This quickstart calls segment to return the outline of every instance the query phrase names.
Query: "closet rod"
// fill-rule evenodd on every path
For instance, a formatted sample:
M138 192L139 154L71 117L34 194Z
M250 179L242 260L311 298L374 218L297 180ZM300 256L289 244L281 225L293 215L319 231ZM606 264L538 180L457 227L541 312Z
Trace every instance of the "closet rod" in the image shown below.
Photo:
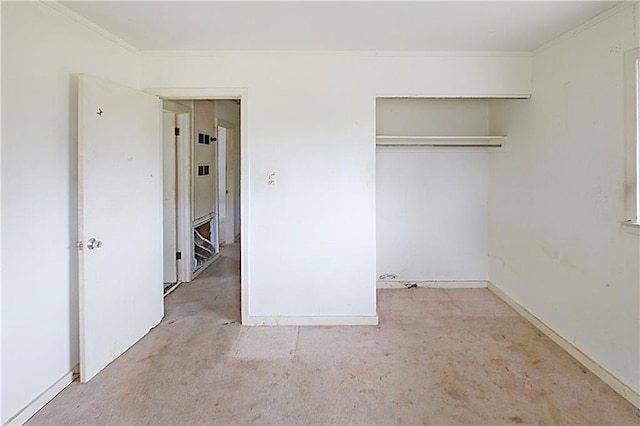
M409 143L405 144L383 143L377 143L376 146L379 147L425 147L448 148L502 148L503 144L446 144L424 143Z

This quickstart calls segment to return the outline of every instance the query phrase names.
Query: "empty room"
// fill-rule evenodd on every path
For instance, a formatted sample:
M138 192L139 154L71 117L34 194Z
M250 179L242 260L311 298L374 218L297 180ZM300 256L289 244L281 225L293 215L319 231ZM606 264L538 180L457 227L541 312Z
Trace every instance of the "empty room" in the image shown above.
M407 2L259 1L1 1L1 282L0 418L2 425L37 424L639 424L640 414L640 2L581 1L419 1Z

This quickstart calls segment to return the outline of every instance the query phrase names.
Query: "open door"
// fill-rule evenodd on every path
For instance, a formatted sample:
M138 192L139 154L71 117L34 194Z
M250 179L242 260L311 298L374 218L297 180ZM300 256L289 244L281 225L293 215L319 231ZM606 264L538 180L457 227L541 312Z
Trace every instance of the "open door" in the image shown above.
M221 126L217 126L217 156L218 166L217 170L218 180L218 186L217 190L218 198L217 206L218 214L218 244L223 246L227 241L226 235L227 227L227 219L226 215L227 209L226 205L227 199L227 184L226 180L227 172L227 152L227 128Z
M162 182L161 103L158 97L82 74L79 79L79 244L80 380L86 382L145 335L150 329L159 323L163 315Z
M176 167L177 130L176 115L173 111L163 110L163 133L162 137L163 145L163 251L163 263L164 267L163 280L165 289L174 288L178 280L177 257L177 209L176 186L177 182Z

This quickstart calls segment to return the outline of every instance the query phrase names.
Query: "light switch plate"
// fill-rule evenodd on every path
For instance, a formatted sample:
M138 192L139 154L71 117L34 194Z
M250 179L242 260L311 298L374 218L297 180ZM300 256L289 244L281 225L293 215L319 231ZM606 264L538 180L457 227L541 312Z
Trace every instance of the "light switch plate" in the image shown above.
M268 176L267 183L271 185L275 185L276 183L276 174L275 172L271 172L267 174L269 175Z

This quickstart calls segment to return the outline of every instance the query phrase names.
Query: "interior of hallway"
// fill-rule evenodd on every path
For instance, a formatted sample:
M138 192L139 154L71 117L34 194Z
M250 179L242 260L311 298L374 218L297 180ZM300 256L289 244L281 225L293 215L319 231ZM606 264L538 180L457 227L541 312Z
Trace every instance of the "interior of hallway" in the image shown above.
M190 283L184 284L166 298L166 315L160 325L87 384L72 383L28 422L32 424L371 424L597 424L631 425L640 422L640 412L608 387L486 289L451 290L414 288L378 290L379 326L286 327L240 327L239 245L225 246L222 258Z

